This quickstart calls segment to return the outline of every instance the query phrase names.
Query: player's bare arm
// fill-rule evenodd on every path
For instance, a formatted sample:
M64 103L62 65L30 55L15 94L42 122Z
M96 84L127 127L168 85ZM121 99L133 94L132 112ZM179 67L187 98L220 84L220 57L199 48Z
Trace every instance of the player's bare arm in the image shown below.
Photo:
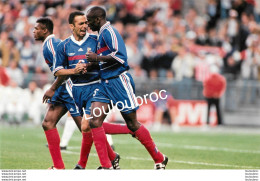
M89 62L112 62L112 61L116 62L118 60L116 60L111 56L110 55L104 56L100 56L95 53L91 51L87 52L89 53L86 53L86 57Z
M86 70L86 65L80 62L79 61L74 69L62 69L54 73L56 74L53 75L58 76L63 76L76 75L82 73L82 71Z
M59 76L53 83L51 87L49 89L48 88L44 94L43 99L43 103L46 103L49 98L50 100L53 96L55 92L60 86L68 77L66 76Z

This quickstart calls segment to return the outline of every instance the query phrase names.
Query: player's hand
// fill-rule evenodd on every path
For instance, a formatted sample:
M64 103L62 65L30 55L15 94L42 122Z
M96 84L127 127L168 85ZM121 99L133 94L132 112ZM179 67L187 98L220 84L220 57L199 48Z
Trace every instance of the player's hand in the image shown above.
M86 67L85 63L78 62L76 65L75 69L74 67L74 72L75 74L79 74L85 72L86 72Z
M83 74L87 73L93 63L91 62L86 63L84 64L85 68L83 69L82 74Z
M97 62L97 56L99 56L95 53L91 51L88 51L86 54L86 59L90 62Z
M54 90L50 88L50 89L47 90L44 94L43 99L43 103L47 103L48 100L52 98L55 92Z

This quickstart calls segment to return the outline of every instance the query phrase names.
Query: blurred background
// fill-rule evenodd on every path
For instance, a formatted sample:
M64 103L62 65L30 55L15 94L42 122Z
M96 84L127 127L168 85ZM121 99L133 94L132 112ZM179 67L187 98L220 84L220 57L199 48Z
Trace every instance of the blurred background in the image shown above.
M59 39L64 39L71 35L67 20L70 12L77 10L85 11L92 5L100 5L105 7L107 11L107 18L117 29L125 40L128 56L128 62L131 67L130 71L135 81L136 87L136 95L141 96L162 90L166 90L167 99L160 99L141 106L138 112L138 119L155 130L172 129L178 129L183 126L194 126L198 127L205 126L207 118L207 104L203 92L203 83L213 72L224 76L226 80L226 89L220 99L220 106L223 126L244 126L253 127L260 126L260 31L260 0L146 0L39 0L1 0L0 5L0 124L25 124L40 125L45 112L45 105L41 103L43 94L53 81L53 76L43 58L41 42L35 42L32 33L36 20L43 16L49 16L54 22L54 33ZM214 127L218 125L216 110L213 106L210 113L210 125ZM116 121L120 119L116 113L110 116L110 121Z

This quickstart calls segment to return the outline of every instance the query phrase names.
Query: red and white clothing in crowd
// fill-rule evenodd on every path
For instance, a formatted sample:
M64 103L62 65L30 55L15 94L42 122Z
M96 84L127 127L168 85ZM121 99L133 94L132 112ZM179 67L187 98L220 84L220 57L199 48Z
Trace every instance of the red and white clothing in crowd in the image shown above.
M226 88L226 81L225 77L217 73L212 73L203 83L204 87L203 91L203 95L207 98L220 98L223 94Z

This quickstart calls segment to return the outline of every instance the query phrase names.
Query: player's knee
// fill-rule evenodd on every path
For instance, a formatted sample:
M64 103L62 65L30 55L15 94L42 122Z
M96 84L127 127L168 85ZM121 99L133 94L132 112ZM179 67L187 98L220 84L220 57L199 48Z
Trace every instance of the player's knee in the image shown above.
M94 118L90 120L89 124L90 128L97 128L102 126L102 122L97 118Z
M81 126L81 130L84 132L89 132L91 129L89 125L90 124L82 124Z
M138 123L128 122L127 121L127 126L130 131L134 132L138 130L140 126L140 123L136 122Z
M54 123L51 121L45 118L42 123L42 128L45 130L49 130L55 128L55 123Z

